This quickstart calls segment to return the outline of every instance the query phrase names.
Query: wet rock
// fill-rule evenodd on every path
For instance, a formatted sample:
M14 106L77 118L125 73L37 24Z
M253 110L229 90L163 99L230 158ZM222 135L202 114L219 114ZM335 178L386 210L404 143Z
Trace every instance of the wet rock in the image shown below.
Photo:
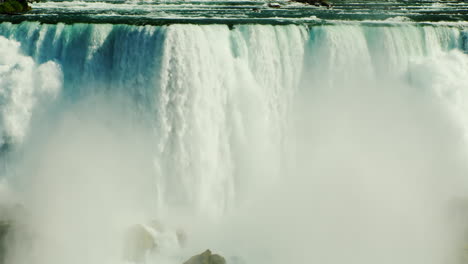
M204 252L198 255L196 255L192 257L183 264L226 264L226 262L225 258L217 254L212 254L212 253L209 249Z
M308 4L310 5L321 6L325 7L330 8L333 6L330 2L323 0L293 0L291 1L298 2Z
M269 2L268 7L273 8L281 8L281 5L278 3L270 3Z
M123 256L124 260L135 263L140 263L144 262L145 258L148 254L170 254L175 250L179 250L185 245L187 238L185 231L182 229L175 229L167 227L155 220L154 220L144 224L136 224L128 228L125 233L124 240Z
M5 263L6 249L6 237L8 232L10 228L10 223L5 221L0 221L0 264L1 264Z
M124 258L125 260L138 263L143 261L145 256L148 251L154 250L157 246L156 242L154 239L153 235L149 229L142 225L138 224L133 226L128 229L125 235L124 252Z

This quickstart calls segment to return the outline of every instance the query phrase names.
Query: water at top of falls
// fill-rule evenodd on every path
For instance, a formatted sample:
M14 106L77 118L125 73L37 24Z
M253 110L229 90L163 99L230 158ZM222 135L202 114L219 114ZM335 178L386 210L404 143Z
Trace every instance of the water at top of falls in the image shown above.
M462 1L336 1L332 9L279 1L283 8L270 8L267 1L47 1L33 3L33 11L24 15L0 16L0 192L0 220L14 221L15 228L8 238L6 264L116 264L141 263L178 264L208 248L227 257L229 264L323 263L328 264L457 264L465 254L468 207L468 2Z
M145 24L160 25L178 23L208 24L322 24L349 21L365 21L369 23L424 22L466 22L468 18L468 1L430 1L426 0L410 1L377 1L343 0L333 1L334 7L329 9L282 0L276 1L283 6L279 8L272 8L267 5L272 1L260 0L207 1L193 0L185 1L175 0L173 1L48 1L33 3L33 11L23 16L0 16L0 20L18 23L22 21L38 21L46 23L95 23L134 24L141 25Z
M98 24L47 24L24 22L0 24L0 54L1 136L12 146L1 158L3 169L0 196L18 200L27 209L26 230L34 234L34 239L19 237L11 264L34 263L44 264L121 263L125 230L134 225L149 231L162 248L148 253L147 263L179 264L192 255L208 248L227 256L234 263L271 264L293 262L425 264L456 263L465 221L450 216L463 211L466 205L468 130L468 58L466 52L466 31L464 27L403 24L396 26L373 26L353 24L306 26L240 25L230 28L225 25L189 25L149 26ZM173 235L179 227L186 231L187 247L179 249ZM156 233L152 219L158 219L166 227L165 232Z

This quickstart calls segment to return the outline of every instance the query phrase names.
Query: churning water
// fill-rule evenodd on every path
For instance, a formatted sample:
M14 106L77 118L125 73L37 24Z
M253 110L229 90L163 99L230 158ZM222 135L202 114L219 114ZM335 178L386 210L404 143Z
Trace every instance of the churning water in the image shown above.
M93 264L124 263L125 229L136 224L147 224L155 220L163 227L155 237L158 249L146 253L140 263L180 263L207 248L221 253L232 264L318 263L329 264L435 264L460 263L463 255L468 189L468 35L466 3L420 4L397 9L389 1L385 12L363 11L366 3L354 2L354 9L343 3L331 10L293 6L276 14L258 2L171 3L133 2L47 2L34 4L37 10L22 18L14 17L0 25L0 205L17 208L15 233L8 238L7 264ZM439 10L434 19L419 22L432 8ZM221 15L233 5L232 17ZM241 19L243 8L253 14ZM317 10L318 17L310 19L310 10ZM183 231L184 245L176 240ZM368 14L373 21L358 21ZM192 17L202 24L187 24ZM88 19L100 24L78 23ZM139 20L152 25L136 25ZM263 19L257 12L268 14Z

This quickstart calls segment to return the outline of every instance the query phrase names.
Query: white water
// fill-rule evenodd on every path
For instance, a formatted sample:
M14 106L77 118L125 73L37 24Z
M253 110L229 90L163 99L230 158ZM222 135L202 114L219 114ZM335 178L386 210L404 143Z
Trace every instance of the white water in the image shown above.
M33 238L16 238L8 263L120 263L123 232L127 226L159 219L170 231L181 227L187 234L187 246L183 250L170 246L148 257L148 263L181 263L189 256L208 248L227 256L230 263L236 263L234 255L248 263L456 263L463 229L451 220L453 200L467 197L467 126L468 56L463 50L463 27L406 25L369 27L357 25L316 26L309 29L301 26L238 26L231 30L226 26L173 25L164 27L109 25L41 25L36 23L4 24L0 25L0 45L7 45L7 56L0 56L0 64L14 69L0 79L0 90L20 92L21 97L3 96L2 109L14 112L4 117L18 117L1 125L5 135L15 139L12 150L5 154L5 175L17 201L24 205L28 215L23 224ZM24 70L20 79L16 68ZM54 100L38 101L45 96Z
M21 55L19 50L20 44L0 36L0 98L2 106L1 108L0 145L21 143L28 131L30 119L35 107L46 97L52 98L56 96L60 89L61 85L61 71L58 65L52 62L47 62L41 65L35 65L34 61L29 57Z

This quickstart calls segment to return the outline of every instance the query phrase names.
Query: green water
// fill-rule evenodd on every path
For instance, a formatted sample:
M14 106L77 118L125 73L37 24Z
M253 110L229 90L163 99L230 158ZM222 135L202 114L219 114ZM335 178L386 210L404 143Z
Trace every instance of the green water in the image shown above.
M158 25L178 23L209 24L322 24L346 21L355 21L375 23L396 22L453 22L468 21L468 1L462 1L344 1L334 1L334 7L329 9L281 0L277 1L254 0L250 1L177 1L47 1L33 4L33 11L26 15L8 16L0 16L0 21L7 21L15 23L26 21L37 21L45 23L103 23L144 25L145 24ZM267 5L272 2L281 4L282 8L272 8Z

